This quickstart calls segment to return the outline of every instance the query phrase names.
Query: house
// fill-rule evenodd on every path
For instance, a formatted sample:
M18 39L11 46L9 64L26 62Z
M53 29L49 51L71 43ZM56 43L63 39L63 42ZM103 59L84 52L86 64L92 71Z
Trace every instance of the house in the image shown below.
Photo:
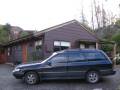
M57 51L66 49L71 48L98 48L99 39L89 30L79 22L75 20L72 20L59 25L55 26L49 28L35 33L30 35L28 35L24 37L13 40L8 43L4 45L6 58L5 62L20 63L25 63L30 61L41 60L50 56L52 53Z
M4 60L7 60L6 57L3 47L3 44L0 44L0 64L3 63L7 62Z

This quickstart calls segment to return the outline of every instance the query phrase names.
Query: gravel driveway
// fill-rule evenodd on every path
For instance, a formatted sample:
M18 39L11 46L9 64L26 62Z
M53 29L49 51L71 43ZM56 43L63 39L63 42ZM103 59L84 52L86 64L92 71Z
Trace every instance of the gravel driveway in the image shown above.
M116 75L103 78L99 83L95 84L91 84L87 83L83 80L59 80L47 81L43 81L43 82L36 85L29 85L25 84L22 80L18 80L13 77L12 74L13 67L9 65L3 64L4 65L0 65L0 90L119 90L116 88L120 87L119 84L120 86L120 69L118 68L116 68L117 72Z

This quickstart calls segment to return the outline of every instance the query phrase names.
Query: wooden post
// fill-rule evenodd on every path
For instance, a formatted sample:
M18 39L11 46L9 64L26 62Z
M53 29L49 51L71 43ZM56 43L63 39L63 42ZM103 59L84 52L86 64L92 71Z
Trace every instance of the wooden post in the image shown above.
M23 59L22 63L26 63L27 61L27 46L25 42L22 46L22 59Z
M97 41L96 43L96 49L99 49L98 45L99 45Z
M113 49L113 61L115 66L116 64L116 57L115 59L116 55L116 48L117 46L115 42Z

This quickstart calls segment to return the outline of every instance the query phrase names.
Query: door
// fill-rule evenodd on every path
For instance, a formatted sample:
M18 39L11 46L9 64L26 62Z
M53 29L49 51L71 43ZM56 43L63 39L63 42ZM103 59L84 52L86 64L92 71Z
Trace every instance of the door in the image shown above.
M69 57L68 64L68 75L69 79L70 77L75 78L79 78L77 77L82 78L83 78L85 73L88 68L87 65L88 63L86 59L85 58L84 53L82 53L78 51L72 51L74 52L69 52L68 57Z
M46 78L51 79L64 78L67 76L67 62L68 58L66 53L62 53L58 54L54 56L49 60L48 59L48 64L46 65L46 69L44 69L43 73L43 77Z

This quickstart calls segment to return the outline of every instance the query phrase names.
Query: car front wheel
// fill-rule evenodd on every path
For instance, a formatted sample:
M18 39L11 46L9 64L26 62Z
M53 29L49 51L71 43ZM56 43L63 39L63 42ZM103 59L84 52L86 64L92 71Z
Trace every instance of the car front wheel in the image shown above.
M27 72L25 75L24 79L27 84L33 85L38 83L39 82L39 78L36 72Z
M97 83L99 80L100 79L99 74L97 71L89 71L86 76L87 82L92 83Z

